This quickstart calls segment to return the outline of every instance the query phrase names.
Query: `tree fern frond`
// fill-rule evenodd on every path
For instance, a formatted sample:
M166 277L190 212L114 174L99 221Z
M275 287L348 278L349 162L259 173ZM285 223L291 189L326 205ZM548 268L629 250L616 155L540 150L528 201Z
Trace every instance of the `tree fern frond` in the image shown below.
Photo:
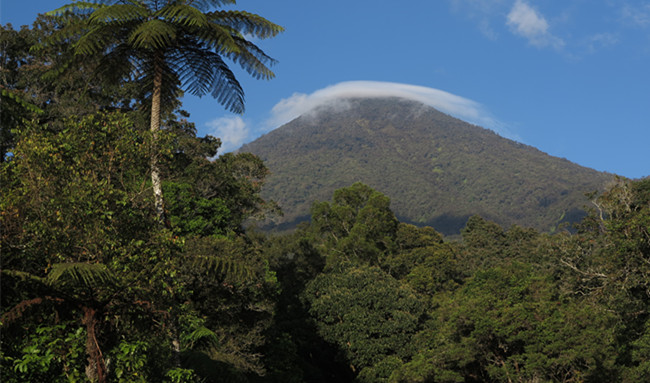
M207 13L209 20L215 23L231 27L241 33L250 35L262 39L273 37L284 31L284 28L258 15L242 11L217 11Z
M198 9L189 5L181 3L172 3L156 12L156 16L159 16L171 22L177 23L182 25L191 27L202 28L206 26L208 22L206 15Z
M239 48L232 36L237 33L229 27L213 23L210 23L208 27L197 31L196 35L199 40L210 49L222 54L238 52Z
M75 54L84 55L91 55L106 49L107 43L110 37L110 31L100 26L96 26L92 28L85 34L74 44Z
M134 69L138 65L134 64L138 61L131 49L127 44L119 44L112 49L100 59L98 70L110 83L118 83L130 79Z
M162 20L152 19L140 24L131 34L129 37L129 42L134 48L155 49L159 49L171 45L176 38L176 29L172 26Z
M225 65L215 72L216 78L212 85L212 96L229 111L240 114L245 111L245 98L244 91L241 85L237 80L234 74L227 65Z
M219 343L219 338L215 332L205 327L199 327L190 333L184 336L183 340L187 345L187 349L192 349L196 348L203 349L216 348Z
M204 95L209 92L212 83L215 77L213 60L211 56L218 55L209 51L203 50L196 46L190 48L189 43L185 44L188 48L177 52L171 57L176 65L175 70L176 70L183 85L189 92L195 95L200 96ZM221 64L226 64L218 58Z
M107 269L105 265L96 263L60 263L52 266L51 270L46 277L46 282L52 286L62 286L70 284L74 286L85 287L95 287L114 283L116 280L112 273Z
M264 52L255 45L244 39L239 37L234 37L235 40L241 48L239 53L229 55L229 57L238 64L252 76L257 79L264 79L268 80L276 76L267 66L264 61L274 65L275 61L264 53Z
M67 4L61 7L51 11L47 12L46 15L54 16L58 16L72 14L76 15L83 14L87 14L95 10L104 6L103 4L94 2L80 1L74 1L73 3Z
M201 269L210 274L223 275L223 276L237 280L249 280L253 277L254 271L248 266L240 262L234 260L216 256L197 256L194 260L194 267Z
M139 20L145 18L149 15L149 11L144 6L133 4L117 4L97 9L89 18L89 23L108 23L123 24L135 20Z

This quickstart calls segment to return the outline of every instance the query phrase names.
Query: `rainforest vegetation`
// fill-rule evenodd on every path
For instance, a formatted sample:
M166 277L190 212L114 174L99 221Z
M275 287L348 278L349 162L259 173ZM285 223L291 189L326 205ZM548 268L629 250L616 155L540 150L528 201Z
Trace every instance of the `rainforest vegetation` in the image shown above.
M107 65L128 65L96 52L111 52L130 27L141 32L150 26L135 26L151 9L101 9L105 17L76 12L40 17L31 28L0 28L1 78L0 248L1 254L0 379L4 382L563 382L642 382L650 375L650 178L634 181L620 178L606 192L592 194L589 214L572 230L557 229L552 233L514 225L506 228L476 215L469 217L459 237L451 240L430 227L400 222L390 209L390 198L362 183L354 183L335 191L329 200L313 203L310 220L291 232L276 236L254 230L251 222L280 211L276 204L259 196L269 171L261 159L249 153L219 153L219 138L200 137L177 98L182 90L211 93L225 107L238 110L243 93L226 65L217 65L211 88L197 88L180 67L155 44L172 44L144 32L122 48L140 68L106 83ZM234 13L219 20L224 29L211 43L187 37L185 47L227 45L211 52L191 51L217 61L222 57L243 65L255 77L269 78L272 59L242 38L244 33L269 38L282 29L256 15ZM131 2L123 4L173 4L176 8L153 9L185 34L200 31L199 13L214 21L222 14L201 7L230 1ZM158 126L152 128L155 73L164 73ZM110 48L75 52L87 29L99 33L94 41ZM118 33L87 24L94 20L122 30Z

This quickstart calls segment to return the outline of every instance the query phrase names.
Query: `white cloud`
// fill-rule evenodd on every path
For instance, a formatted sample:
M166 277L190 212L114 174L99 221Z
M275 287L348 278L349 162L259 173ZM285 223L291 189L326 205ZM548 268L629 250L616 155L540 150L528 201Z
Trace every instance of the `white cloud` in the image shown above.
M507 16L507 25L512 29L514 33L526 38L530 44L539 47L551 46L557 49L561 48L564 44L563 40L553 35L549 31L549 24L543 15L522 0L517 0Z
M249 137L249 129L243 119L238 116L234 116L230 117L225 117L217 118L204 124L209 128L208 134L221 139L222 145L219 151L220 154L232 151L240 147Z
M325 105L332 105L342 108L346 107L345 98L368 97L372 98L391 97L398 97L420 102L463 120L495 131L503 136L514 139L519 139L507 131L505 125L494 118L477 102L437 89L405 84L385 82L361 81L352 81L350 82L343 82L317 91L309 95L297 93L275 105L272 110L272 116L267 122L267 126L273 129L302 115L307 115L316 111L318 107Z
M623 21L627 24L631 24L638 27L644 28L650 26L650 4L636 5L635 6L627 4L623 8L621 12L623 17Z

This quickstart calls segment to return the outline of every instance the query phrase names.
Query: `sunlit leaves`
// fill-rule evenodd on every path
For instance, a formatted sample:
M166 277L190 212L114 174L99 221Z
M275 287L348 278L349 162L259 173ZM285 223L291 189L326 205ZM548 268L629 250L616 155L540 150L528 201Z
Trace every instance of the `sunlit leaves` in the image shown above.
M198 28L202 28L207 25L208 19L205 14L195 7L188 4L182 3L170 3L159 11L157 15L162 18L168 20L173 23L178 23L188 27Z
M161 20L153 19L140 24L137 28L135 28L129 37L129 41L133 46L134 48L149 49L155 50L163 48L172 43L176 37L176 29Z
M127 3L123 4L116 4L109 6L97 8L89 17L88 21L92 25L96 25L115 24L120 25L135 21L141 20L150 15L147 8L141 5L132 3Z

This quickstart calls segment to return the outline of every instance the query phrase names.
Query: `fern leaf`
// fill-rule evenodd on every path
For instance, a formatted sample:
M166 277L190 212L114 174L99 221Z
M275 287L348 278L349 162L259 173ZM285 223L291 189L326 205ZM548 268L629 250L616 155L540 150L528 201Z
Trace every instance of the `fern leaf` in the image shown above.
M269 57L255 45L242 38L235 37L235 40L241 48L239 53L229 55L230 58L238 64L253 77L257 79L263 79L268 80L276 76L267 66L264 61L274 65L275 61Z
M147 17L149 14L148 10L143 6L134 4L117 4L97 9L89 18L89 22L93 24L109 24L107 23L124 24L136 20L140 20Z
M205 349L216 348L219 343L219 339L216 333L209 329L205 327L199 327L184 337L184 341L187 343L187 348L192 349L196 348Z
M186 4L178 3L172 3L160 10L156 15L175 23L177 23L186 26L200 28L207 26L208 20L205 14L195 7Z
M70 14L78 14L91 12L99 8L104 6L100 3L80 1L74 1L73 3L67 4L61 7L51 11L47 12L46 15L54 16L58 16Z
M267 20L261 16L243 11L216 11L207 13L209 20L220 25L228 26L236 30L240 33L253 36L262 39L270 38L275 36L284 31L284 28Z
M251 268L244 264L231 259L224 259L223 257L213 256L197 256L194 261L194 266L205 271L210 274L222 275L226 277L241 280L250 280L255 272Z
M176 38L176 29L164 21L163 20L153 19L140 24L132 33L129 37L129 43L135 48L154 49L159 49L171 45Z
M46 282L52 286L58 286L69 285L83 287L95 287L114 283L115 279L111 272L103 264L79 263L60 263L52 266L51 270L46 277Z
M78 40L74 47L76 54L85 55L89 55L94 54L102 50L106 47L106 41L109 36L108 31L100 26L96 26L91 29Z

